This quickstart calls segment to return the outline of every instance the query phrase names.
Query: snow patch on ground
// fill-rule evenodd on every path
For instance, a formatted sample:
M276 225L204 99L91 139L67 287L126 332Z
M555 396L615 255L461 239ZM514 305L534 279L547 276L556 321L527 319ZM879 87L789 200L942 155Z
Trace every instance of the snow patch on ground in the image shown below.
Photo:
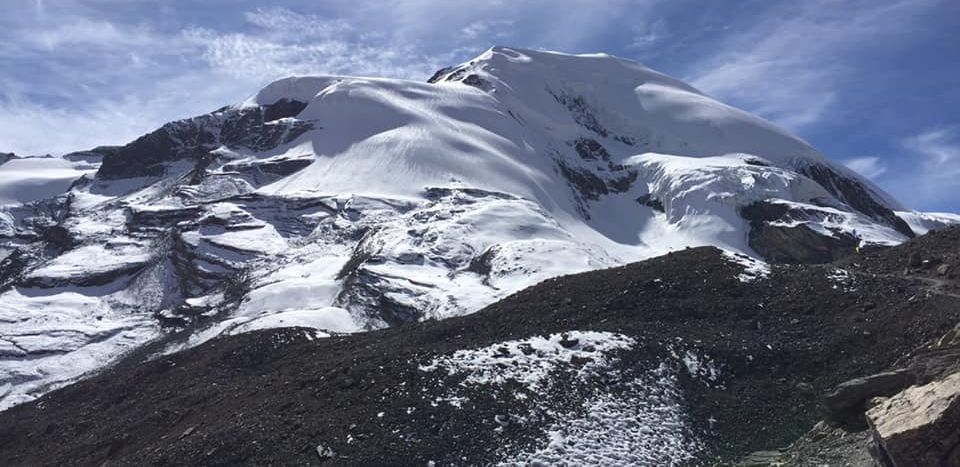
M742 282L752 282L758 280L766 279L770 274L771 270L769 264L761 260L742 254L734 252L724 249L723 254L725 258L734 263L743 266L744 271L736 277Z
M852 292L856 290L855 285L855 279L854 275L845 269L836 268L828 272L827 279L833 283L832 288L837 289L841 289L845 292Z
M555 334L546 337L536 336L523 340L509 341L478 349L456 351L451 355L438 358L420 367L421 371L445 370L450 374L467 374L466 378L460 385L492 384L502 385L509 381L521 383L532 391L537 391L553 370L576 359L581 366L579 372L580 377L593 374L608 365L610 352L629 348L636 343L632 338L615 333L584 331L572 331L567 333Z
M582 412L567 415L546 430L549 441L545 447L513 456L499 464L506 466L535 465L646 465L675 466L693 460L702 447L692 433L682 408L674 370L664 364L649 374L626 383L619 394L600 393L585 400Z
M289 327L307 327L319 330L339 333L354 332L358 331L358 327L348 311L338 307L326 307L321 309L293 310L263 315L247 322L232 329L229 333L234 334L262 329Z
M534 420L553 420L543 429L546 441L543 445L517 450L508 442L501 447L504 458L498 465L678 465L693 458L703 448L691 429L681 403L681 394L677 384L677 373L682 366L666 362L637 376L627 377L614 367L619 352L628 350L638 344L634 338L615 333L587 331L572 331L563 333L504 342L473 350L461 350L447 356L436 358L418 368L422 371L466 376L459 387L449 388L446 395L436 398L435 403L447 403L460 409L468 400L462 392L480 386L497 392L518 383L523 389L502 395L531 402L531 411L528 416L497 415L498 431L516 423L523 425ZM553 379L564 373L572 376L575 383L592 387L579 407L560 409L547 395L554 384L567 378ZM712 362L688 353L674 357L699 377L714 381L718 374Z

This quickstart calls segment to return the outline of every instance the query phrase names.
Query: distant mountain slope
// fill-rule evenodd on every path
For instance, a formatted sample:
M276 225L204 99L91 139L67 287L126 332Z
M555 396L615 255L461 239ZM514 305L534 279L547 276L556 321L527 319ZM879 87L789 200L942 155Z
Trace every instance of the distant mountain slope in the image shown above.
M104 365L119 355L171 331L186 330L190 338L170 352L222 334L301 324L328 332L348 332L471 313L522 288L554 276L618 265L693 246L711 245L758 260L789 263L826 262L854 252L858 245L893 245L915 234L897 212L904 208L861 177L830 161L803 141L761 119L714 100L683 83L631 61L605 55L572 55L495 47L471 61L436 73L429 83L357 77L296 77L273 82L245 102L189 119L172 122L124 146L96 148L55 160L75 171L36 178L44 196L13 200L0 214L0 396L0 408L24 401ZM96 174L75 179L77 166L99 165ZM21 166L19 158L0 165L0 178ZM907 212L913 226L941 222Z

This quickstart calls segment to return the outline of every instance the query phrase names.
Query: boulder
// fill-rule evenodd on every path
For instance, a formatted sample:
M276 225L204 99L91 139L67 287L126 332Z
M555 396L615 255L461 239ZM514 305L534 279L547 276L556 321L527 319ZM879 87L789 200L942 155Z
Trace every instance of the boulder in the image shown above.
M324 446L323 444L316 445L316 452L318 456L322 461L325 460L332 459L336 457L336 453L332 448L328 446Z
M947 377L924 385L909 388L889 398L882 399L865 414L872 431L874 446L872 451L878 464L899 467L919 467L924 466L951 467L960 466L960 373L955 373Z
M844 423L860 417L866 409L866 402L875 397L892 396L915 383L915 375L908 371L902 369L893 371L884 372L865 377L854 379L840 384L822 398L821 406L827 419L835 422Z

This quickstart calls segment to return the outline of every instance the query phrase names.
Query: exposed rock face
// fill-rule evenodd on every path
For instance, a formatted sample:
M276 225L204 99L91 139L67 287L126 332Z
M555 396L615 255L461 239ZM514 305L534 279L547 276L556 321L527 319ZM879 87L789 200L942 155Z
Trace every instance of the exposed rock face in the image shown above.
M912 229L890 209L877 201L877 196L868 188L858 181L843 176L823 165L817 164L803 164L799 169L801 173L811 178L839 199L853 208L891 226L904 235L911 238L915 236Z
M897 370L873 375L848 381L839 385L832 391L824 396L822 403L827 417L838 422L847 422L850 418L857 417L865 411L865 403L873 397L892 396L915 382L915 376L906 370Z
M163 164L181 159L200 160L211 151L221 146L262 151L290 142L313 127L311 123L292 119L284 120L289 117L294 117L306 107L306 103L281 98L275 104L252 107L226 107L212 113L188 119L172 122L114 151L108 151L103 156L103 162L96 176L102 179L130 178L163 175Z
M1 165L12 159L16 157L17 156L13 153L0 153L0 165Z
M641 196L636 199L637 202L653 209L664 214L665 210L663 203L658 199L654 197L650 194L646 194Z
M77 162L100 163L105 156L117 153L122 148L119 146L98 146L98 147L85 151L80 151L67 154L62 158Z
M604 147L597 141L591 138L580 138L573 142L574 147L579 156L585 160L599 160L610 161L610 155Z
M53 225L44 229L42 233L42 238L50 245L62 251L70 248L74 243L69 231L61 225Z
M844 232L835 232L830 235L817 232L804 223L791 221L809 218L809 214L786 205L766 202L756 202L742 209L741 213L744 218L750 221L749 244L758 253L771 262L780 263L826 263L855 253L858 239Z
M955 373L943 379L920 386L909 388L889 398L884 399L866 413L876 444L875 451L878 463L895 467L929 466L934 467L951 467L960 465L960 373Z

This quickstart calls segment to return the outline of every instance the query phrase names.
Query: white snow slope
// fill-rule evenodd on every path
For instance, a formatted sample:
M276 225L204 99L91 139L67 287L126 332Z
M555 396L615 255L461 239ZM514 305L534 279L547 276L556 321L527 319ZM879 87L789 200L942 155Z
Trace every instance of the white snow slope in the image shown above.
M303 325L328 333L360 331L406 321L466 314L548 277L632 262L689 246L711 245L756 258L740 210L758 200L804 213L781 225L804 225L827 238L856 232L861 241L888 244L904 241L906 232L866 209L833 181L811 179L809 167L820 167L856 185L872 207L901 211L903 207L856 175L831 162L805 142L759 118L711 99L688 85L636 63L607 55L572 55L496 47L465 64L439 72L431 83L356 77L294 77L272 83L245 102L196 119L175 122L134 143L140 152L105 157L100 172L42 205L63 208L55 214L40 216L41 204L15 196L33 185L47 197L68 187L74 167L32 179L9 177L20 166L0 167L0 200L21 204L0 209L0 240L21 266L0 265L0 409L27 400L105 364L172 327L192 326L191 338L168 346L169 352L219 335L269 327ZM252 114L295 100L304 108L264 119L254 134L231 125ZM41 231L52 223L68 230L71 243L52 249ZM912 225L949 222L950 217L910 213Z

